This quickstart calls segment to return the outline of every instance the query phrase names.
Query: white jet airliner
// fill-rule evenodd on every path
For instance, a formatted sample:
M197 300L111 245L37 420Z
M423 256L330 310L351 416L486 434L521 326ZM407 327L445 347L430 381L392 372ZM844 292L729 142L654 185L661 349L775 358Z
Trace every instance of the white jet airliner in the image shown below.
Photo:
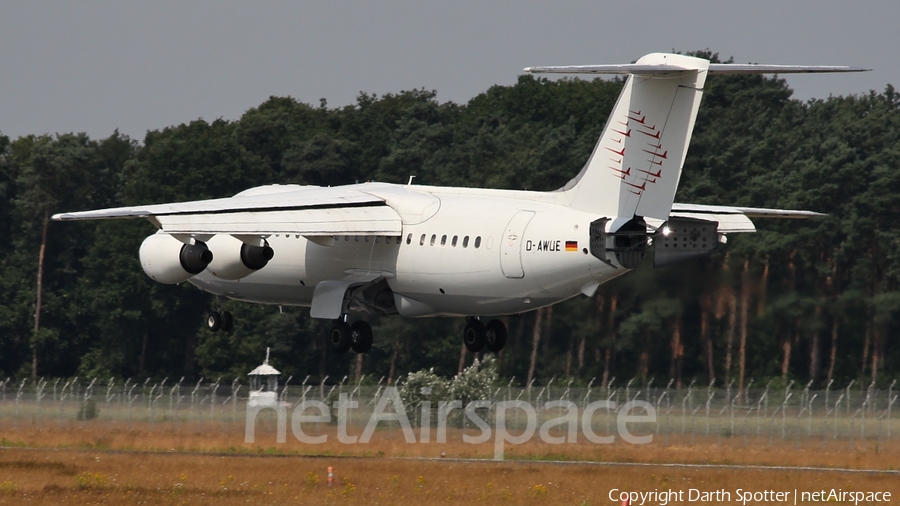
M506 343L506 328L498 318L483 324L481 317L518 314L584 294L591 297L599 285L634 268L653 250L656 267L711 253L727 233L756 231L749 218L803 218L818 215L814 212L673 203L707 75L862 71L848 67L712 64L707 60L680 55L653 53L632 64L527 68L529 73L572 73L628 75L622 92L584 169L560 190L546 192L369 183L332 187L273 185L252 188L229 198L57 214L55 220L146 218L160 229L140 247L140 260L147 275L162 283L188 282L215 295L258 303L310 307L313 318L333 320L330 340L336 352L367 352L372 344L372 328L363 320L347 324L350 310L409 317L467 316L463 339L470 351L499 351ZM232 317L226 312L214 312L207 318L210 330L231 329Z

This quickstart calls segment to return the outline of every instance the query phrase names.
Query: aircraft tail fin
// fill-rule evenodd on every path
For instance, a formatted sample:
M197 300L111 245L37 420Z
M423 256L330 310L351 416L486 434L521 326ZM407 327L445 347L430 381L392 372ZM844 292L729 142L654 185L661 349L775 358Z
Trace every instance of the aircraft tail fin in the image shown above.
M584 67L558 67L525 69L534 72L561 72L565 69L583 74L585 68L591 69L589 73L628 74L625 85L594 149L584 168L563 190L571 207L605 216L612 220L611 232L637 215L664 220L668 219L700 102L709 64L707 60L680 55L655 53L642 57L636 64Z
M611 219L609 232L613 232L636 216L666 221L669 217L700 103L707 73L736 74L862 71L857 68L778 65L759 65L713 64L704 59L674 54L654 53L642 57L635 64L525 68L529 73L558 73L619 74L628 76L625 85L592 153L582 171L562 189L571 207Z

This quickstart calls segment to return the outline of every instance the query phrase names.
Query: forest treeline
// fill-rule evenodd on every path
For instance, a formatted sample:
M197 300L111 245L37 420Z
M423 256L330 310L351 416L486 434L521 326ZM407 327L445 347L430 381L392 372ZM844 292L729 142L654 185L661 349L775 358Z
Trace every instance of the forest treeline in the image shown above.
M100 140L79 133L0 138L0 374L18 377L236 377L258 365L271 346L273 364L296 378L396 378L429 367L448 377L474 361L461 344L462 319L370 318L377 339L367 356L335 355L325 341L326 324L310 318L307 309L224 302L238 324L232 333L208 332L203 321L215 298L189 285L163 286L144 276L137 255L142 239L156 230L146 220L60 223L47 220L55 212L230 196L251 186L274 183L337 185L372 180L405 184L411 174L419 184L552 190L564 185L585 164L621 88L622 81L544 80L522 75L514 86L495 86L464 104L437 101L435 92L414 89L380 97L362 93L354 105L339 108L301 103L289 97L273 97L234 121L198 121L148 132L142 142L117 133ZM566 377L582 384L637 377L642 382L655 381L741 383L774 379L883 385L900 376L900 350L895 337L900 324L900 95L890 85L882 92L801 102L782 79L756 76L710 76L677 197L680 202L815 210L829 215L813 220L757 220L758 234L734 234L711 258L655 270L647 265L602 287L593 298L582 297L519 316L507 317L509 343L498 359L500 376L522 384Z

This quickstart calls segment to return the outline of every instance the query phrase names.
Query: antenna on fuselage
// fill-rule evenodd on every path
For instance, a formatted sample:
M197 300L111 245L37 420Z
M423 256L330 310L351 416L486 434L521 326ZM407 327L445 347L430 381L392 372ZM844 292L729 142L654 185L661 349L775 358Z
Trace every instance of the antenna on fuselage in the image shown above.
M410 175L409 178L407 185L409 186L410 185L413 183L413 179L415 178L415 175Z

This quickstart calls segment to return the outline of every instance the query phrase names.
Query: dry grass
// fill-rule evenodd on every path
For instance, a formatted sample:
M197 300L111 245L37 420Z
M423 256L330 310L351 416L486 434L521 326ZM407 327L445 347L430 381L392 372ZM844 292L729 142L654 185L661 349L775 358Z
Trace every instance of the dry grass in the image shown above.
M448 430L447 443L438 444L433 430L430 443L405 443L401 429L378 430L368 444L343 444L338 441L335 427L322 425L321 433L329 435L327 443L314 445L304 444L293 437L288 427L287 443L277 444L273 425L257 424L255 444L245 444L243 426L238 424L178 425L137 423L105 424L101 421L81 424L32 426L0 431L3 445L36 448L64 448L252 454L278 454L308 456L336 456L445 457L491 459L494 453L493 440L477 445L462 443L462 430ZM851 442L847 440L817 439L798 441L767 438L724 438L656 435L652 443L644 445L620 443L609 445L591 444L580 437L577 444L550 445L536 436L523 445L505 445L506 460L562 460L614 462L776 465L851 468L856 469L900 469L900 437L894 437L892 441L872 439ZM363 430L351 428L347 432L357 436ZM309 435L318 435L314 429Z
M0 504L81 504L94 503L117 504L324 504L471 504L475 502L521 504L610 504L607 495L612 488L639 490L735 489L814 490L837 488L867 491L889 491L900 498L900 480L897 475L771 470L599 466L586 464L557 465L540 462L550 460L662 463L741 464L891 469L898 468L900 441L856 441L851 451L849 441L811 440L797 446L796 441L758 439L720 438L658 437L649 445L597 445L581 441L577 444L548 445L536 437L524 445L507 445L505 454L518 462L461 462L434 460L408 460L400 457L492 458L493 444L471 445L462 443L462 431L450 431L447 444L406 444L399 429L378 431L370 444L343 445L337 441L334 426L322 426L330 441L321 445L303 445L288 433L288 443L276 445L273 427L261 423L257 428L257 444L243 444L243 427L237 424L182 425L155 424L110 424L91 422L81 424L7 427L0 431L5 448L0 450ZM336 467L335 485L327 487L327 466ZM106 450L138 450L155 453L120 453ZM217 455L188 452L222 452Z
M17 504L26 501L38 504L213 504L220 506L232 504L409 504L471 504L476 502L520 504L608 504L608 492L613 488L636 490L672 489L733 490L740 488L756 490L815 490L839 487L849 490L880 490L900 494L900 480L895 476L788 471L673 469L550 465L537 463L469 463L383 459L337 459L298 457L274 458L243 456L215 456L172 454L127 454L102 452L7 449L0 451L0 504ZM335 466L335 485L326 486L328 465Z

